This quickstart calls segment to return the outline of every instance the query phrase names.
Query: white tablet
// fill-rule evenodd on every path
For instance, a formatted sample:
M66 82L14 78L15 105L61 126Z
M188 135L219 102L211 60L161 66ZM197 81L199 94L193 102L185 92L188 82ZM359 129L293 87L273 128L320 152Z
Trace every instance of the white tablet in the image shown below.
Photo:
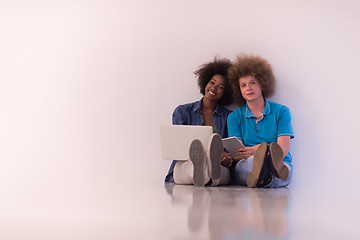
M237 156L237 152L238 148L245 147L237 137L228 137L230 138L226 138L222 139L223 143L223 144L225 148L231 155L232 157Z

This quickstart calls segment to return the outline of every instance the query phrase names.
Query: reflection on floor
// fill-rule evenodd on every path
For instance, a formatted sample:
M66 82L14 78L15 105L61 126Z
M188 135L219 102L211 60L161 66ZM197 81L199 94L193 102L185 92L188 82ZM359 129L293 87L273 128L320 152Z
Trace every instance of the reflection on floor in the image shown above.
M333 189L324 187L320 188L315 187L299 189L286 188L270 189L252 189L244 187L227 186L217 187L198 187L182 185L165 184L165 189L157 200L162 200L156 204L160 210L158 239L211 239L215 240L250 239L360 239L360 229L357 224L360 212L358 191L347 188Z
M214 188L208 187L198 188L191 186L165 184L165 188L167 192L171 197L171 202L174 207L183 207L187 208L187 220L188 232L191 239L289 239L288 216L288 209L290 198L290 191L288 188L272 189L254 189L239 187L218 187Z
M357 187L347 186L334 188L334 184L320 184L320 186L307 186L273 189L251 189L244 187L227 186L217 187L198 187L182 185L156 184L150 181L141 184L130 183L108 188L101 186L101 192L97 192L92 189L88 192L79 188L77 193L51 196L46 192L42 194L24 193L18 190L19 196L6 194L5 189L0 199L0 239L13 240L25 239L30 240L46 239L57 240L76 240L80 239L93 240L141 239L172 240L193 239L197 240L270 239L289 239L293 240L314 239L360 239L360 229L358 225L360 213L360 199Z

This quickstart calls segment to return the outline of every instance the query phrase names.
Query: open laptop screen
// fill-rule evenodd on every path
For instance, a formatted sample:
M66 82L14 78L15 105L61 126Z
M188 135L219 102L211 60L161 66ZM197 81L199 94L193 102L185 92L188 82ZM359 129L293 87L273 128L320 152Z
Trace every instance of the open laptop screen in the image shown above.
M213 128L210 126L205 126L183 125L160 125L160 137L162 157L168 160L189 160L189 147L191 143L194 139L199 139L203 144L205 150L208 145L210 137L213 133Z

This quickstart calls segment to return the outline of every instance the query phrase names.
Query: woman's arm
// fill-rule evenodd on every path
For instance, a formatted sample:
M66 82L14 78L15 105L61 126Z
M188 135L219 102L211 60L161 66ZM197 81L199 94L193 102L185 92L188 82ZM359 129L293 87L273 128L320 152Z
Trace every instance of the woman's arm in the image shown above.
M174 111L172 117L172 124L175 125L188 125L185 122L185 120L182 109L181 105L177 107Z

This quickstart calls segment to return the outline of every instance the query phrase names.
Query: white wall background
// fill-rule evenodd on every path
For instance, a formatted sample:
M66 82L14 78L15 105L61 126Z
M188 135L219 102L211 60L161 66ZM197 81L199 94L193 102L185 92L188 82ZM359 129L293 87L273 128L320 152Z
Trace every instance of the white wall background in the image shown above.
M261 55L272 63L278 82L277 93L272 99L291 108L296 138L291 143L295 172L292 187L298 189L320 188L325 189L347 186L356 186L360 151L358 144L359 129L358 82L359 48L360 2L348 0L341 1L331 0L306 1L264 0L252 1L226 0L172 1L164 0L142 1L82 0L48 1L1 0L0 5L0 189L2 193L0 206L27 206L24 201L33 205L50 206L59 199L64 202L72 200L111 203L121 200L123 191L144 184L161 185L170 163L161 159L158 130L159 124L171 122L171 113L177 105L197 100L201 98L193 73L196 68L216 55L234 60L237 54L244 53Z

